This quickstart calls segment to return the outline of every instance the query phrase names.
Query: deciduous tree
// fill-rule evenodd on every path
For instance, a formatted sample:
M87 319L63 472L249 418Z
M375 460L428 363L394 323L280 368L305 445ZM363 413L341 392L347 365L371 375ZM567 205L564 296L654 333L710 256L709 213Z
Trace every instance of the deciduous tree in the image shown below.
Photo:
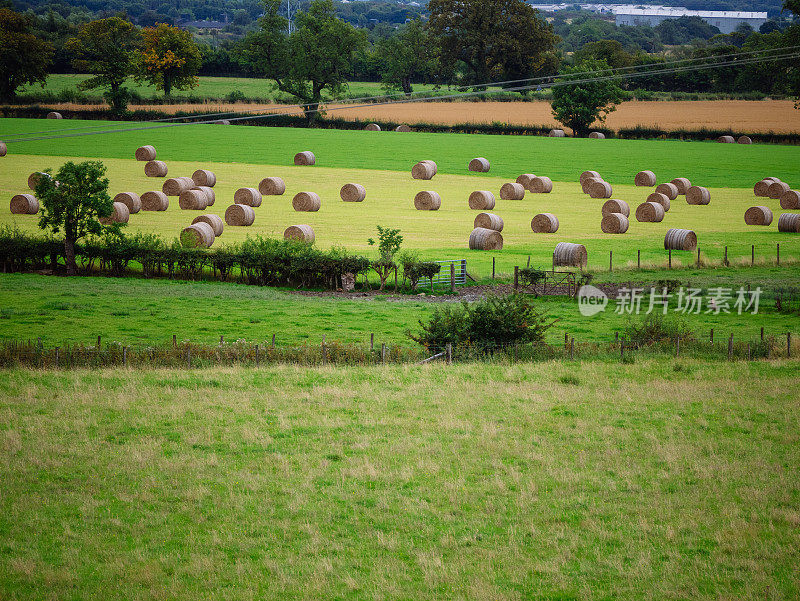
M29 84L40 83L44 86L48 73L48 69L52 62L54 50L52 45L38 38L30 32L30 24L25 17L9 9L4 8L0 10L0 100L5 102L13 100L19 87Z
M376 49L378 57L383 63L383 70L382 81L384 89L388 91L399 90L410 96L412 92L412 81L417 81L434 76L440 69L440 64L434 48L434 44L420 20L417 19L411 22L397 34L380 40Z
M143 48L137 58L138 67L137 80L147 81L158 89L163 90L165 97L170 97L173 89L188 90L198 87L198 74L201 64L201 54L190 32L162 23L152 27L147 27L142 30Z

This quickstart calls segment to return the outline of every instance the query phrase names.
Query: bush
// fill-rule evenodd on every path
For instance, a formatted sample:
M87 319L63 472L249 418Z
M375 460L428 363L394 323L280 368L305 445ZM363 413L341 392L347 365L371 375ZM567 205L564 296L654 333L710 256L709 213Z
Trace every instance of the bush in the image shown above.
M636 347L646 346L662 342L673 341L677 338L684 340L693 340L693 332L684 322L673 318L667 318L660 314L653 313L642 317L638 322L630 322L626 327L623 333L623 338L630 344Z

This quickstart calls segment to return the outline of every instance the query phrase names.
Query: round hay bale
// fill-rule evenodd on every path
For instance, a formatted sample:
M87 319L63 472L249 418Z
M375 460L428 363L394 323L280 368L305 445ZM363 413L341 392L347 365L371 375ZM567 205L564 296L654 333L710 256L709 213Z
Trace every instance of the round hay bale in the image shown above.
M647 170L638 172L636 175L634 181L635 186L648 187L652 187L656 186L657 180L654 172Z
M216 183L216 176L214 172L204 169L198 169L192 174L191 178L195 186L214 187Z
M300 192L293 197L292 205L295 211L314 212L318 211L321 206L321 200L317 193L313 192Z
M778 232L800 233L800 214L796 213L784 213L779 216L778 223Z
M375 123L369 123L364 129L367 131L381 131L381 129L379 125Z
M314 243L315 239L315 234L313 229L310 225L304 224L298 225L290 225L284 232L284 239L289 240L297 240L306 243L310 245Z
M601 228L602 232L612 234L623 234L627 232L629 225L628 217L620 213L611 213L603 216L601 223Z
M415 195L414 204L416 210L438 210L441 206L441 199L439 194L434 191L420 191Z
M413 179L426 180L432 179L436 172L436 168L431 163L433 162L423 161L415 164L412 168L411 174Z
M556 233L559 227L559 220L554 214L548 213L542 213L536 215L531 222L531 228L534 233Z
M548 133L549 137L557 137L562 138L566 136L565 132L561 129L553 129Z
M215 193L212 187L206 186L195 186L192 190L198 190L205 194L206 198L206 207L212 207L215 203Z
M733 136L728 135L725 135L718 137L717 142L720 143L735 143L735 140Z
M182 246L189 248L207 248L212 245L215 239L215 235L211 225L204 222L194 223L181 231L180 240Z
M192 225L199 223L207 223L212 229L215 237L221 236L224 229L224 224L223 220L219 215L208 213L195 217L192 222Z
M310 166L315 164L315 156L313 152L309 151L302 151L297 153L294 157L294 164L300 166Z
M495 197L492 192L484 190L478 190L471 193L468 200L469 208L473 210L492 210L495 206Z
M585 245L565 242L559 242L556 246L553 253L553 266L572 266L582 268L586 267L588 260L588 254Z
M228 226L251 226L255 219L255 214L253 208L247 205L233 204L226 209L225 216L225 221Z
M135 154L135 159L138 161L152 161L156 159L156 150L154 146L150 145L146 145L140 147L136 149Z
M630 208L627 202L616 199L610 199L604 203L601 209L601 213L603 216L615 213L624 215L625 217L629 217L630 213Z
M438 173L438 167L435 161L431 160L423 160L419 162L426 163L430 165L431 165L433 169L434 175Z
M482 157L476 157L469 161L468 168L469 171L482 172L490 172L490 162L486 158Z
M737 143L740 144L752 144L752 140L749 136L743 135L737 139Z
M747 209L744 215L745 223L749 225L769 226L773 220L773 214L770 208L763 206L754 206Z
M671 201L664 193L656 192L651 194L647 197L646 202L651 202L659 204L662 206L665 212L669 212L671 205Z
M279 177L267 177L262 179L258 188L262 195L282 195L285 193L286 187L284 180Z
M536 177L535 174L530 173L528 174L522 174L516 178L516 183L522 184L525 189L529 189L530 183L531 180Z
M758 182L754 186L754 192L755 196L760 197L769 197L769 186L776 181L771 178L765 178Z
M161 191L149 191L141 195L141 207L143 211L167 211L169 204L169 200L166 194Z
M258 189L254 188L239 188L234 194L234 204L241 204L253 207L259 207L262 202L262 196Z
M579 180L582 184L585 180L594 179L602 180L601 176L597 171L588 170L581 173Z
M501 217L495 214L483 212L477 215L474 221L474 228L482 228L494 230L499 232L503 231L504 223Z
M477 227L471 233L469 239L469 248L472 250L501 250L503 247L503 239L500 232L492 229Z
M12 197L10 204L10 209L12 214L27 215L33 215L39 212L39 203L37 198L30 194L19 194Z
M157 160L147 162L144 168L144 172L147 177L166 177L168 173L168 168L167 163Z
M7 147L5 143L1 141L0 142L0 157L5 157L7 153Z
M635 216L638 222L662 222L665 214L663 206L661 204L652 202L646 202L638 205Z
M47 174L42 172L32 172L27 179L27 183L30 190L34 191L39 181L43 177L51 177Z
M402 124L397 126L394 130L394 131L399 132L410 132L412 131L410 127L406 124Z
M710 193L708 189L698 186L691 186L686 194L687 203L691 205L708 205L710 201Z
M596 182L603 182L604 180L599 177L592 177L581 180L580 185L581 183L582 192L585 194L589 194L592 186Z
M664 246L665 250L675 250L692 251L696 249L697 245L697 238L695 232L691 230L673 228L668 230L665 236Z
M365 200L366 196L366 190L363 185L356 183L346 183L340 190L340 197L345 202L361 202Z
M131 192L123 192L116 195L113 200L115 203L119 202L126 205L130 214L136 214L141 210L142 206L141 198L138 194Z
M207 196L203 191L195 189L190 189L182 191L179 197L179 206L181 210L205 210L207 207Z
M664 195L670 200L675 200L679 193L678 189L676 185L672 183L662 183L657 186L655 192L660 193Z
M782 194L780 198L780 204L781 208L787 210L791 210L800 209L800 191L792 190L788 190Z
M47 119L63 119L63 117L61 113L54 111L47 113Z
M226 119L222 119L211 122L214 124L229 125L231 124L230 120Z
M162 191L168 196L180 196L180 194L194 186L194 184L189 177L189 183L182 176L177 178L167 178L162 185Z
M787 183L778 181L779 182L774 182L769 185L767 192L768 197L772 199L778 199L786 192L791 188Z
M677 187L679 195L685 195L688 190L691 186L690 180L686 178L676 178L669 182L673 184Z
M764 180L772 182L778 182L783 181L776 177L770 176L768 177L763 178Z
M545 176L537 176L532 179L530 183L529 191L533 193L551 193L553 189L553 184L550 178Z
M604 133L594 131L596 132L592 132L589 134L589 138L594 139L605 139L606 137Z
M525 188L521 184L508 182L502 185L500 192L500 198L504 200L520 200L524 198L525 192Z
M589 190L589 194L591 198L600 199L604 199L611 198L613 192L612 187L609 183L602 181L596 181L591 184Z
M128 223L130 214L126 204L119 202L114 202L112 212L109 217L99 218L99 222L104 225L109 225L113 223Z

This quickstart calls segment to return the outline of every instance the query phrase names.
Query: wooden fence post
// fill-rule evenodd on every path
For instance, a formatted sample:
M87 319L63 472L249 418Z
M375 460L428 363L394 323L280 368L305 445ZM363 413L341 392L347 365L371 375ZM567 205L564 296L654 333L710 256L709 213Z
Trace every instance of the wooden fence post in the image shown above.
M127 367L127 346L124 346L123 349L123 367Z
M514 270L514 290L518 290L519 274L519 267L515 265Z
M495 257L492 257L492 278L494 281L495 277Z
M760 335L761 341L763 344L764 340L764 327L762 326L760 330Z
M386 362L386 344L382 342L381 351L381 362L384 363Z
M374 333L371 333L370 336L370 352L372 353L374 350Z
M723 265L727 267L728 265L729 267L728 254L728 248L726 245L724 248L724 258Z
M680 336L677 336L676 339L676 346L675 355L677 359L679 357L680 349Z
M224 336L222 335L220 335L220 341L219 343L221 347L224 343Z
M640 257L641 253L640 249L637 249L637 269L639 269L641 268L641 264Z
M621 339L620 342L620 358L621 362L624 362L624 339Z
M697 250L696 267L700 268L700 249L698 245Z
M99 350L101 347L101 337L99 334L97 337L97 349Z
M173 348L176 348L177 346L177 338L175 334L173 334L173 340L172 338L173 344Z
M450 265L450 292L452 293L454 292L455 284L455 266L452 262Z
M276 334L277 333L273 333L272 337L272 341L271 345L273 349L275 348Z
M570 360L573 360L574 358L574 338L573 336L570 340Z
M55 347L55 367L57 368L59 367L60 357L60 347Z
M712 343L713 345L714 339L714 328L711 328L710 331L710 343Z
M452 343L447 342L446 347L446 364L451 366L452 362Z
M671 249L669 249L668 252L668 268L670 269L672 268L671 253Z
M733 345L733 334L731 334L729 338L728 345L728 359L732 359Z
M754 245L751 245L751 266L754 266L754 255L755 257L754 249Z
M780 266L780 245L781 244L777 243L776 252L776 258L777 266Z
M610 250L609 253L609 270L610 272L613 271L613 250Z
M260 345L256 343L255 350L255 362L257 367L259 366L260 358Z

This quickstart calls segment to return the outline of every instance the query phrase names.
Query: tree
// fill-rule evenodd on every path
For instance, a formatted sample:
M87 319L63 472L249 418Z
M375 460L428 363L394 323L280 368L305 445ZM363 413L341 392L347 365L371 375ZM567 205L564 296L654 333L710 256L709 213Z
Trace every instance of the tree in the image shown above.
M595 59L604 61L609 67L613 68L630 67L635 63L635 57L626 51L620 42L616 40L600 40L593 42L586 43L579 51L575 52L574 57L577 62L587 59Z
M45 171L45 176L39 178L35 193L42 206L42 213L39 220L39 228L48 229L55 234L63 234L67 274L72 275L77 273L74 248L76 241L90 234L100 234L106 232L119 232L121 224L102 226L97 219L110 216L113 211L113 202L108 193L109 180L104 177L106 169L101 161L89 161L81 163L66 162L53 177L50 169Z
M433 75L439 71L439 64L438 59L433 50L433 44L428 33L419 19L410 22L400 33L380 40L377 45L377 54L384 64L382 79L383 86L387 91L400 90L410 97L412 91L412 80L420 80Z
M169 98L173 89L186 90L196 88L198 84L197 74L201 65L200 51L189 32L160 22L154 27L147 27L142 30L143 48L137 58L138 67L137 80L147 81L158 89L164 91L165 97Z
M80 28L78 36L67 40L66 51L74 53L73 66L81 72L88 72L95 75L79 84L78 88L84 90L98 88L107 88L104 97L114 112L121 112L125 110L130 97L130 92L124 85L129 76L135 73L134 54L141 41L140 32L133 24L119 17L111 17L90 22Z
M0 101L8 102L14 99L17 89L24 85L39 83L44 85L54 54L54 47L47 42L39 39L30 32L30 24L25 17L9 9L1 8L0 16Z
M553 32L552 26L539 16L538 12L522 0L430 0L428 6L430 13L428 29L440 48L442 65L462 64L465 68L464 81L478 89L485 89L487 83L494 81L530 78L554 72L558 64L556 48L559 38Z
M787 79L790 92L796 99L795 108L800 110L800 67L796 61L789 63L788 75ZM795 23L784 32L786 47L792 47L800 45L800 23ZM800 15L800 0L784 0L784 9L793 12L795 16L795 22Z
M379 258L372 262L371 266L375 272L379 275L380 281L380 290L384 289L385 283L392 271L396 269L397 265L394 261L394 256L398 251L403 241L403 238L399 229L384 228L378 224L377 228L379 236L378 248L379 252ZM374 239L370 238L367 243L371 246L375 244Z
M581 137L587 135L590 127L595 121L604 122L607 114L616 110L616 104L624 100L623 92L619 85L620 79L612 76L605 62L594 59L586 59L563 69L561 76L552 90L553 99L551 105L553 115L559 122L573 130L575 136ZM574 84L567 83L575 80Z

